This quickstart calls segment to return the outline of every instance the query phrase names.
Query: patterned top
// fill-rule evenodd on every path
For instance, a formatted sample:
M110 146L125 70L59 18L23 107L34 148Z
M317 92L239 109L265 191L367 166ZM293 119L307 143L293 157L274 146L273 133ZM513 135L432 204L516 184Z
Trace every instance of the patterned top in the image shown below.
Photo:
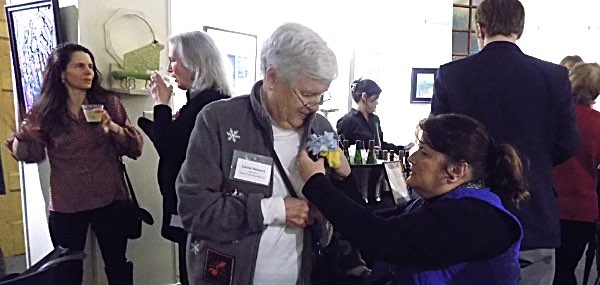
M69 116L68 125L70 131L50 135L39 129L39 124L33 116L29 116L24 123L28 124L30 129L36 129L40 130L27 135L21 131L17 135L20 144L27 143L29 148L28 153L29 157L44 157L44 146L47 151L50 164L50 195L49 210L64 213L71 213L100 208L109 204L115 200L122 200L127 199L128 193L119 159L122 154L134 159L141 155L143 139L139 132L131 125L124 108L116 96L111 94L105 97L104 107L110 116L111 120L123 128L127 138L126 142L121 145L114 138L114 133L105 134L100 124L87 122L81 109L78 115ZM18 159L27 161L31 158L17 157Z

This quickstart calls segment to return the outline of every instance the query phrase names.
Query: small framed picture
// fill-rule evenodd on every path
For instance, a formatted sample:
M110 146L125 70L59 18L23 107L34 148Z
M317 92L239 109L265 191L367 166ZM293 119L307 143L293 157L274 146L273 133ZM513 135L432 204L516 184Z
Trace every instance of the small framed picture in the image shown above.
M203 26L203 30L211 36L220 52L224 57L224 62L227 68L226 71L234 89L234 96L249 94L256 80L257 60L257 36L254 35L207 26Z
M433 95L434 84L437 68L413 68L411 76L411 92L410 103L430 103Z

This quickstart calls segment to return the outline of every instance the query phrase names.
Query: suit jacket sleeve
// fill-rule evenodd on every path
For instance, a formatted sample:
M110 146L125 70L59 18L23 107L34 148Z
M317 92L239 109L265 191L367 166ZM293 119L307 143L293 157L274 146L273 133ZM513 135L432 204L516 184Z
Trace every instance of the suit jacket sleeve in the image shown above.
M434 88L433 95L431 103L431 114L436 115L446 113L448 113L450 110L447 91L443 81L444 79L442 73L442 66L437 72L437 74L434 83Z
M568 78L568 73L566 69L561 67L560 70L561 71L559 79L557 80L558 84L554 90L556 98L555 102L556 114L559 119L556 127L555 136L552 153L552 161L554 165L557 165L564 162L574 155L580 140L580 134L576 122L575 109L570 87L570 82Z

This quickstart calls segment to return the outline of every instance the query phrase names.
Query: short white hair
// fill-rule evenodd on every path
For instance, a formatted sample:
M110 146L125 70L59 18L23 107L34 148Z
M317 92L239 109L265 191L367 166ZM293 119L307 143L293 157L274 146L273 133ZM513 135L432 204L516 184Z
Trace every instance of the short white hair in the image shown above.
M213 88L225 95L232 95L232 90L228 82L221 54L212 39L207 33L200 31L193 31L172 36L169 41L175 51L180 58L181 63L187 68L192 71L193 77L190 92L201 92L207 89Z
M297 75L304 75L312 79L328 84L336 78L338 74L338 70L336 57L332 50L328 47L326 42L315 32L311 29L298 23L285 23L276 29L272 35L265 41L262 48L260 57L261 71L265 76L267 68L274 67L276 71L277 76L290 85L300 79Z

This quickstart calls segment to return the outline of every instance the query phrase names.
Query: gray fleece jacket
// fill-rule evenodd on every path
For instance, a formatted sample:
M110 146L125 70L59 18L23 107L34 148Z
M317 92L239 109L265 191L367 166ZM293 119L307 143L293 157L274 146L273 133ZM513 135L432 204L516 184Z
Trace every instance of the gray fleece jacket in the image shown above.
M200 112L190 138L186 159L179 173L176 183L176 188L179 199L178 209L185 229L188 233L188 250L187 261L190 284L252 284L260 238L265 227L261 207L261 199L272 196L272 176L268 187L243 181L229 179L234 150L271 157L269 147L273 142L272 126L268 116L262 106L260 96L261 80L254 85L251 94L215 102L208 105ZM306 119L302 141L306 140L311 132L321 134L325 131L335 132L327 119L318 114L312 114ZM297 285L305 285L310 283L310 272L311 240L309 231L305 229L301 271Z

